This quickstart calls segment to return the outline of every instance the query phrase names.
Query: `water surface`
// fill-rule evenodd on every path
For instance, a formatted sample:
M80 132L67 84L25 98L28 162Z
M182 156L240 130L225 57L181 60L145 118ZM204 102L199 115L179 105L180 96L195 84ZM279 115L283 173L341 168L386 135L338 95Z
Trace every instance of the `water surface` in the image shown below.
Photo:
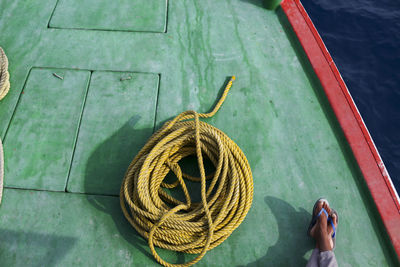
M320 34L341 73L374 141L398 192L400 192L400 1L346 0L329 1L301 0L304 6Z

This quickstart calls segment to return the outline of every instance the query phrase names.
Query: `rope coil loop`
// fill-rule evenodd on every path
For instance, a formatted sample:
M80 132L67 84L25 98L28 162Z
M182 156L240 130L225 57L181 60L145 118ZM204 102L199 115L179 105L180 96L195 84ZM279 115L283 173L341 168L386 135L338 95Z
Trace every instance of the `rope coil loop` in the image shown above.
M10 88L9 76L8 67L8 60L3 49L0 46L0 100L1 100L5 97L8 92ZM1 205L3 188L4 172L4 156L2 142L0 138L0 203Z
M208 251L222 243L241 224L251 207L253 196L253 179L249 164L243 152L225 133L211 125L201 121L200 118L210 118L218 111L225 99L236 77L232 76L219 101L210 113L198 113L194 111L185 111L163 125L158 131L154 133L132 161L126 173L121 186L120 197L120 204L126 218L139 234L148 240L149 246L155 259L164 266L189 266L199 261ZM183 264L171 264L163 260L157 253L154 246L171 250L199 255L191 261ZM181 159L196 154L201 177L193 177L183 173L178 163ZM184 179L201 183L201 202L192 202ZM180 185L185 195L186 203L176 199L166 192L163 188L173 188ZM207 156L215 167L215 172L211 175L206 176L203 161L203 155ZM169 172L173 172L177 179L174 183L169 184L163 181ZM206 180L210 180L210 184L206 185Z
M1 100L5 97L8 92L10 88L9 76L8 67L8 60L6 55L3 49L0 46L0 100Z

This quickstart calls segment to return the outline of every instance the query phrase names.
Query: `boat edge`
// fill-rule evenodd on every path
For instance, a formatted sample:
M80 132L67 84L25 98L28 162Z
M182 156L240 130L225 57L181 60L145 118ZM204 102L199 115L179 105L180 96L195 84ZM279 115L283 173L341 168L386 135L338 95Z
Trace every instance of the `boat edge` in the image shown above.
M308 58L315 73L319 79L330 104L356 160L382 220L399 260L400 260L400 199L384 164L367 128L359 112L347 87L325 45L322 39L303 6L299 0L283 0L281 3L281 8L286 15L296 35Z

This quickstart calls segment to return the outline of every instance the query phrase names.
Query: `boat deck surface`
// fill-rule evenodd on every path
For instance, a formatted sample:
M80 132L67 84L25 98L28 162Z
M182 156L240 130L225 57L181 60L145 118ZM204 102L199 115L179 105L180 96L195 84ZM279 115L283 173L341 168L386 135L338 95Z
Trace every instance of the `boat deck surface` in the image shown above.
M119 207L119 188L127 166L155 129L168 119L185 110L208 111L220 94L227 77L235 74L237 78L220 112L206 121L222 130L239 145L248 158L254 177L254 203L244 222L223 244L208 252L198 266L300 266L305 264L313 248L313 242L306 234L312 206L318 197L326 197L338 212L340 219L335 253L340 266L382 266L399 264L356 162L321 87L282 10L267 11L260 1L243 0L203 1L157 0L116 1L94 0L83 1L49 0L36 1L6 0L0 2L0 43L10 60L11 88L9 95L0 103L0 135L4 141L5 157L5 188L0 209L0 262L6 266L149 266L156 265L145 240L128 224ZM194 256L158 249L161 256L172 262L186 262Z

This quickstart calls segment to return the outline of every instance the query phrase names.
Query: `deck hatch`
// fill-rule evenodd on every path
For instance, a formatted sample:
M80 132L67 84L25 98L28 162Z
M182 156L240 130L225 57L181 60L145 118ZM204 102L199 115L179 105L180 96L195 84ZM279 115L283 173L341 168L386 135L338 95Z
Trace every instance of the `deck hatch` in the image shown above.
M121 31L144 32L166 32L167 0L137 0L133 1L129 0L110 1L106 0L89 0L85 1L73 0L59 0L56 5L48 25L51 28L70 29L93 30Z
M73 192L118 195L122 179L125 171L130 162L152 133L154 125L159 79L159 74L153 74L117 72L94 71L91 79L78 137L67 188L69 192Z
M10 178L5 180L5 185L11 187L57 191L64 191L69 169L83 104L90 75L89 71L76 70L33 68L28 76L27 81L5 139L5 146L7 150L7 160L5 164L5 173Z

